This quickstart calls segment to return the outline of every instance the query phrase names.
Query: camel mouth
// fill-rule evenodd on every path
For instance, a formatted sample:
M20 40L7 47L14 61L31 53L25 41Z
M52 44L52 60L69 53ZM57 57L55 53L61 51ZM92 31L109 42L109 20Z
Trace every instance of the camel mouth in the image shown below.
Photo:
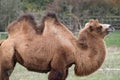
M108 34L114 32L115 30L115 28L111 26L109 26L109 29L108 27L107 32Z
M105 30L106 30L107 34L111 33L115 31L115 29L112 25L108 24L101 24L103 25Z
M102 24L100 25L104 27L103 28L107 34L114 32L115 30L113 26L109 24Z

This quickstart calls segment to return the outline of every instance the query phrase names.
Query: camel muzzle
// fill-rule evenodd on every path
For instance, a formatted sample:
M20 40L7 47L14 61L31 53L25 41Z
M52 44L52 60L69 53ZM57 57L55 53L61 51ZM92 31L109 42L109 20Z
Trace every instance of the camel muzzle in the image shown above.
M108 33L114 32L115 30L115 28L110 25L108 29L107 30Z

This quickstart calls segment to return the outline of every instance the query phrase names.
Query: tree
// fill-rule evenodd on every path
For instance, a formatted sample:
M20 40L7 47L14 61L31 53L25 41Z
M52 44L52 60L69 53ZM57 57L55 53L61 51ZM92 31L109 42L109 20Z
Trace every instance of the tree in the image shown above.
M0 0L0 31L5 31L6 26L7 28L8 23L10 23L13 19L14 21L14 17L15 19L20 13L21 15L21 7L20 0Z
M25 12L30 13L37 15L38 16L44 15L43 14L46 9L46 5L53 2L55 0L21 0L21 1L23 4L23 10L22 8L23 12L27 13Z
M73 31L74 32L76 32L80 27L84 25L83 23L87 22L89 18L98 18L98 19L102 17L111 16L115 16L120 15L120 0L88 0L0 0L1 5L0 6L0 30L4 31L4 27L6 27L8 23L19 15L22 13L20 12L27 13L31 13L35 15L38 20L40 19L41 15L42 15L47 11L52 11L56 12L59 17L63 23L69 26L69 29Z
M111 2L109 2L110 0L102 0L103 1L99 0L54 0L54 2L50 4L49 4L47 9L50 10L55 11L61 19L66 25L69 25L69 29L70 29L74 32L76 32L81 25L83 26L83 24L81 24L87 22L86 18L87 19L88 18L89 20L91 16L91 18L96 18L100 19L107 16L111 16L120 15L120 7L116 7L113 3L112 5ZM118 2L115 2L119 0L112 0L111 1L114 1L115 5L116 3L117 5L120 1L117 3Z

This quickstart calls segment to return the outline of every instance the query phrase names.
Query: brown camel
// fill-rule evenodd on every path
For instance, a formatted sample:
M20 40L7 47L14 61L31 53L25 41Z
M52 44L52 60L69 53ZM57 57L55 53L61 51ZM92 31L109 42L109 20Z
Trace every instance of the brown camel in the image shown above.
M104 60L106 52L106 48L104 42L104 37L112 30L109 25L102 24L97 20L90 20L80 32L79 34L80 36L78 39L67 29L65 25L64 25L60 22L59 21L54 13L48 13L42 20L42 24L38 27L34 19L31 15L24 15L19 18L8 25L8 38L2 42L1 46L0 47L0 80L9 80L10 73L12 72L15 66L16 62L20 63L20 64L28 69L28 70L37 72L44 73L50 72L48 78L48 80L65 80L68 74L68 68L73 64L75 64L75 74L79 76L85 76L90 74L97 70L102 64Z

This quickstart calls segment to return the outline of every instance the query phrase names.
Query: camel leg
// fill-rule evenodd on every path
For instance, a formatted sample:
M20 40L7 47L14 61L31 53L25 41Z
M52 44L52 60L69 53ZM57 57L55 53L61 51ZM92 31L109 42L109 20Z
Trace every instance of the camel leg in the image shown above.
M57 56L59 57L56 56L55 59L54 57L51 63L51 68L52 68L49 75L48 80L65 80L67 76L68 72L67 68L66 67L65 60L66 59L61 59L61 57ZM62 57L63 58L65 57Z
M6 71L2 71L2 73L1 80L9 80L9 77Z
M4 67L0 67L0 80L9 80L9 78L14 69L14 67L8 69Z
M67 76L67 71L62 70L58 69L52 69L50 72L48 79L51 80L65 80Z
M9 80L9 77L6 70L1 67L0 68L0 80Z
M7 40L5 41L4 42L0 47L0 55L1 53L0 60L0 80L9 80L9 77L12 72L14 68L16 63L15 50L13 46L12 42L8 42Z
M0 64L0 80L9 80L9 78L14 69L14 68L16 64L16 61L14 61L14 58L12 58L12 60L10 60L10 62L8 64L10 63L11 64L11 66L8 65L6 64ZM5 63L4 61L3 63ZM11 62L11 61L13 61Z
M1 63L0 65L0 80L4 80L2 78L2 74Z
M16 64L16 62L14 61L11 62L11 59L9 63L8 62L6 63L3 61L4 64L0 64L0 80L9 80L9 78L14 69L14 68ZM10 63L11 63L11 66L7 65Z

